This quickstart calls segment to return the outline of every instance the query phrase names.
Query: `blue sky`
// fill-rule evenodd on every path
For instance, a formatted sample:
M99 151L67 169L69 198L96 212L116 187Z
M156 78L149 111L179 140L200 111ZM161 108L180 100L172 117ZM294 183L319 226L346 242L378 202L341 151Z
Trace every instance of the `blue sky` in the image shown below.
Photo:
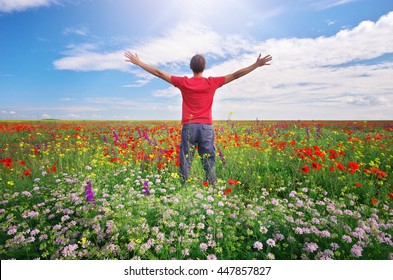
M267 1L253 0L201 1L173 0L164 1L148 0L141 1L111 0L0 0L0 119L31 119L54 118L58 119L181 120L181 97L179 91L168 83L152 77L136 67L125 62L124 50L136 51L141 59L173 75L190 75L189 60L196 53L205 54L208 66L204 76L226 75L254 62L259 53L273 55L272 65L263 67L240 79L219 89L216 94L213 112L213 119L227 119L231 111L231 119L269 120L274 119L372 119L393 120L393 0L287 0Z

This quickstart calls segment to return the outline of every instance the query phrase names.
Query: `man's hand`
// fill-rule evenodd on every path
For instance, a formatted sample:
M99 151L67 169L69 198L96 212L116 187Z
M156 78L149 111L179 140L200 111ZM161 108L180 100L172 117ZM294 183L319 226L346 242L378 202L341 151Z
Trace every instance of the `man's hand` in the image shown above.
M137 54L132 54L131 52L127 51L126 51L124 55L125 55L126 58L128 58L127 62L130 62L136 65L140 66L141 62L141 61Z
M140 67L151 74L166 81L166 82L171 83L171 75L168 74L160 70L155 67L149 65L141 61L137 54L136 53L134 54L128 51L126 51L124 55L129 59L125 61L128 62L130 62Z
M271 55L266 55L265 57L261 58L261 54L260 53L256 61L256 65L259 67L266 65L270 65L270 63L269 63L272 59Z
M266 55L265 57L261 58L261 54L260 53L256 61L256 62L249 66L239 70L231 74L225 76L225 83L223 84L226 84L247 74L253 71L259 67L266 65L270 65L270 63L269 63L272 59L271 55Z

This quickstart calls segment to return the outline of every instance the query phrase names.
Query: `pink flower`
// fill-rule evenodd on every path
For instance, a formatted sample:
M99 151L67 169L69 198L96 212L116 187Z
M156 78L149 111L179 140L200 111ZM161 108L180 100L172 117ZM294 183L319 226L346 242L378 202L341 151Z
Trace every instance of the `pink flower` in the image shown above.
M36 217L38 216L38 212L34 211L29 211L27 214L27 216L31 218Z
M200 250L202 251L206 251L208 249L208 245L205 243L201 243L199 246Z
M17 231L17 227L16 226L12 226L8 231L7 234L10 235L15 234Z
M302 228L298 227L295 229L295 233L298 234L303 234L303 232Z
M309 253L316 251L318 249L318 245L315 243L311 242L307 243L309 242L306 242L304 248L305 251Z
M73 256L71 257L75 256L76 252L75 251L78 247L78 245L76 244L72 244L74 245L69 245L63 248L62 253L65 256Z
M271 239L269 239L266 241L267 245L271 247L275 247L276 244L274 240L270 238Z
M130 242L129 244L128 242L127 249L129 251L135 250L134 249L136 244L134 242Z
M271 204L275 206L279 205L279 200L275 198L272 198L271 203Z
M32 197L32 194L31 193L27 191L23 191L21 194L27 197Z
M40 231L37 229L35 229L31 231L31 236L33 236L37 235Z
M42 235L40 235L39 240L42 241L48 239L48 235L44 234Z
M217 260L217 257L214 255L211 254L207 256L207 260Z
M275 255L271 253L268 253L267 257L269 258L267 259L274 260L275 259Z
M356 257L358 257L362 256L362 254L363 248L359 245L356 244L352 246L351 250L351 254Z
M263 234L267 233L268 231L268 230L265 226L261 226L260 228L260 232Z
M256 241L253 246L254 249L261 250L263 249L263 244L261 242L257 241Z
M329 238L330 236L330 232L326 230L322 230L324 231L320 232L320 236L323 237Z
M340 246L336 243L332 243L330 244L333 250L337 250Z

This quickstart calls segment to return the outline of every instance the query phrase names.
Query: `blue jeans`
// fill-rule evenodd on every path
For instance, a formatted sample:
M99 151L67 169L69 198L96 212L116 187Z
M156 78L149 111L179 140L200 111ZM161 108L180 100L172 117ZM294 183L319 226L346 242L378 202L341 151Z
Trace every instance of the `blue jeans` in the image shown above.
M180 173L184 184L188 180L191 167L196 148L198 148L198 152L201 158L202 164L205 171L206 177L206 181L213 186L216 182L215 167L215 158L216 156L214 140L214 130L212 125L195 123L191 123L189 124L184 124L182 130L181 142L180 147Z

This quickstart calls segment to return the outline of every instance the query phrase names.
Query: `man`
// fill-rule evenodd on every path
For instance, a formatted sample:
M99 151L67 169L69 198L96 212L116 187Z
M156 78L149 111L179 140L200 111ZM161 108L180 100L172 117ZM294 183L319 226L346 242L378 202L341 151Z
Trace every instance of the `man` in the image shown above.
M182 108L182 132L180 148L180 172L183 180L183 184L188 180L192 161L194 156L196 146L201 158L203 167L206 173L206 181L213 185L216 183L215 166L215 159L216 155L214 141L214 130L212 124L212 108L213 100L216 89L241 77L264 65L270 65L269 63L273 58L269 55L262 58L260 53L256 62L231 74L225 76L204 78L203 73L206 66L206 62L203 56L198 54L193 57L190 62L190 67L193 72L193 78L173 76L141 61L137 54L133 54L127 51L125 55L128 61L140 67L151 74L164 80L180 89L183 101Z

